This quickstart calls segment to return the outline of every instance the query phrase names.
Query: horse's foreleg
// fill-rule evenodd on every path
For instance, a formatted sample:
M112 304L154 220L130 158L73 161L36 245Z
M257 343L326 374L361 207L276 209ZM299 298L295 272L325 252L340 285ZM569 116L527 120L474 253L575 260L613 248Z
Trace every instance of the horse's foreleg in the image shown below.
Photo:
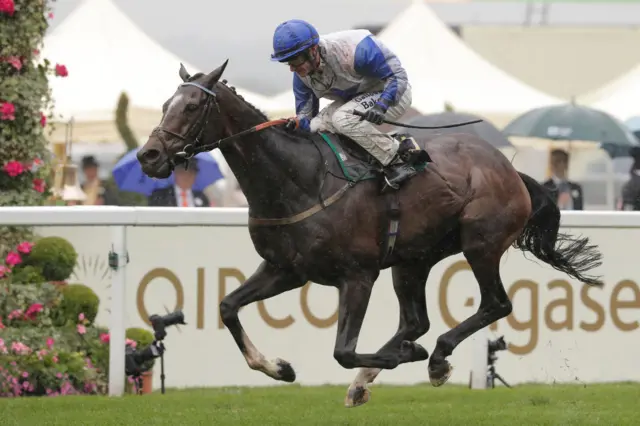
M398 329L395 335L379 350L378 354L389 352L399 357L403 342L413 342L428 332L430 324L427 312L425 289L427 279L433 263L421 260L393 266L392 271L394 290L399 303L400 316ZM366 385L373 382L380 372L381 368L361 368L349 388L345 400L345 406L352 407L362 405L369 400L370 392ZM427 351L416 350L418 346L408 347L412 345L408 343L404 345L411 350L408 355L412 357L409 361L425 360L428 356Z
M341 282L339 289L339 309L336 342L334 349L334 357L342 367L350 369L360 367L392 369L403 362L409 362L403 359L402 352L385 352L370 354L360 354L356 353L357 342L370 298L375 276L366 276Z
M243 355L248 365L252 369L260 371L275 379L290 382L295 381L295 373L290 364L282 359L268 360L263 355L253 344L242 327L238 317L239 308L254 302L270 298L287 291L303 286L307 281L291 271L279 268L264 261L252 276L247 279L245 283L224 298L220 304L220 314L223 322L230 332Z

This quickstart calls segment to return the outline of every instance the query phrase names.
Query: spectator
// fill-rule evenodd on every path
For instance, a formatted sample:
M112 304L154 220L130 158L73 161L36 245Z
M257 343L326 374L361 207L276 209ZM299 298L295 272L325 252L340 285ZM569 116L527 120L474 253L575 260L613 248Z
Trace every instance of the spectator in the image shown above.
M618 206L618 210L635 211L640 211L640 147L631 147L630 154L634 161L630 171L630 178L624 185L621 192L622 197Z
M578 184L569 180L567 176L569 161L569 156L567 152L560 149L556 149L551 152L551 170L552 174L551 178L543 183L544 186L552 191L552 195L556 198L556 202L560 210L583 210L583 194L582 187Z
M210 207L210 202L206 195L201 191L197 191L192 189L198 170L197 160L191 159L188 166L180 165L174 169L175 185L153 191L149 198L148 206L173 207Z
M82 157L82 169L85 179L81 187L87 197L83 204L86 205L115 205L115 195L105 188L105 184L98 176L99 165L94 156L90 155Z

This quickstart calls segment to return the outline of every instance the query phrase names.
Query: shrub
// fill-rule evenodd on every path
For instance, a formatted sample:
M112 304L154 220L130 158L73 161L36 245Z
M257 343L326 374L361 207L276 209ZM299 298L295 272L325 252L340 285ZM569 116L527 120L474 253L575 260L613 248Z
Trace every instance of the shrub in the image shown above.
M39 267L46 281L65 281L72 273L76 264L78 255L73 245L63 238L54 236L41 238L37 240L25 264Z
M54 317L55 324L60 326L74 324L78 321L79 314L83 314L89 324L93 324L98 313L100 300L96 293L89 287L82 284L70 284L59 288L62 298Z
M52 318L61 301L62 297L60 293L53 284L45 283L34 285L12 285L7 282L0 282L0 323L7 327L47 327L52 325Z
M53 106L47 78L50 74L63 77L67 75L67 69L60 64L51 67L49 61L38 56L49 23L47 17L50 10L48 2L43 0L20 0L16 5L14 0L2 0L0 4L0 206L43 206L49 197L50 167L50 156L44 130ZM28 227L12 227L0 226L0 258L4 259L8 252L22 241L32 240L32 229Z

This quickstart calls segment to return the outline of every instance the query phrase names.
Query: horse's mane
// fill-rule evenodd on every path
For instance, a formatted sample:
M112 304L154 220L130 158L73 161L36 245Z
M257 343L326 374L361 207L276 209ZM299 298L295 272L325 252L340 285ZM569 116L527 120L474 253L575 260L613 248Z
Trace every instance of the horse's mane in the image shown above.
M266 113L265 113L257 107L248 101L236 91L235 87L227 84L227 80L222 80L218 82L226 87L249 108L260 116L265 122L270 120ZM302 130L288 131L278 128L272 128L281 132L289 137L293 137L298 141L303 141L309 143L313 143L309 138L308 132ZM192 81L196 80L205 75L205 73L199 72L188 78L188 81Z
M222 80L218 82L222 84L226 87L232 92L241 100L243 101L245 105L258 114L266 121L270 120L264 112L248 101L237 92L234 86L227 85L227 80ZM188 81L193 81L198 79L204 75L204 73L200 72L189 77Z

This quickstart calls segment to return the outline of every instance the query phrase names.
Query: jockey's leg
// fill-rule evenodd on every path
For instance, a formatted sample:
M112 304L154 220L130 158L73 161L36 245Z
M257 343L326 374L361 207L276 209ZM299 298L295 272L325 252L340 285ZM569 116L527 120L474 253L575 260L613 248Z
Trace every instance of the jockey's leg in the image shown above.
M365 112L373 106L380 96L381 92L374 92L357 96L350 101L345 103L336 110L332 117L332 124L337 131L351 138L369 152L385 169L385 174L388 185L397 188L400 182L417 172L408 164L393 168L387 168L391 163L395 164L400 142L390 135L381 132L371 123L352 113L353 110ZM404 114L411 103L411 92L409 87L398 103L387 110L385 117L391 120L396 120Z
M319 112L310 122L310 132L327 132L338 133L338 130L334 128L333 123L333 115L338 109L344 105L344 101L334 101L321 110Z

